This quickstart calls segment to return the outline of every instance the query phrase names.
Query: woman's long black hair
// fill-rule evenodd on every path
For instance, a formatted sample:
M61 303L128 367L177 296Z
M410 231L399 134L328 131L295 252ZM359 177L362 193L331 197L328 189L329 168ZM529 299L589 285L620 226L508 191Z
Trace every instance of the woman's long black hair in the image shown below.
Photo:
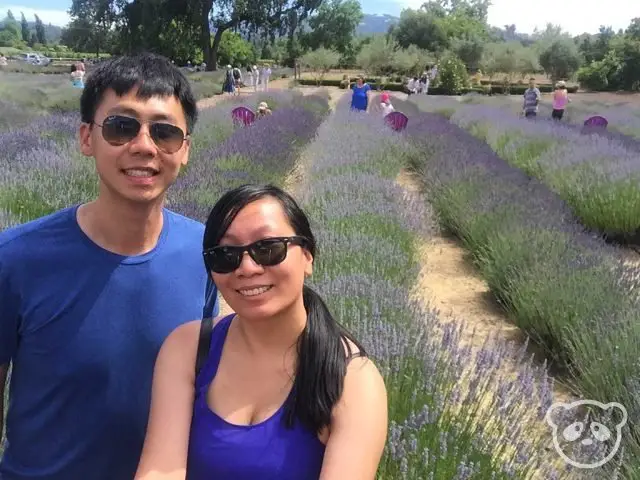
M342 395L347 366L353 353L347 339L354 343L359 351L358 355L363 357L367 355L361 344L341 325L335 320L322 298L306 284L303 288L303 300L307 316L307 323L297 342L297 360L292 395L285 406L285 418L287 426L292 427L296 420L313 431L318 433L325 427L330 425L332 410ZM305 237L308 241L305 247L315 259L317 247L307 216L293 198L283 190L273 185L243 185L224 194L213 208L207 220L202 247L207 249L217 246L239 211L252 202L269 197L278 200L296 235Z

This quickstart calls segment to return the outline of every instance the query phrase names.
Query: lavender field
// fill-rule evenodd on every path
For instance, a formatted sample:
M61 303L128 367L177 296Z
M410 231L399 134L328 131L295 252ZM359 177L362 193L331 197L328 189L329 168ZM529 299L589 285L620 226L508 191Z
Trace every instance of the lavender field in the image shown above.
M385 126L380 115L351 113L346 95L331 112L328 92L305 96L294 90L230 99L201 111L190 161L170 192L168 208L202 221L223 192L243 183L268 182L286 186L309 212L320 245L312 282L339 320L356 333L384 375L389 397L390 430L377 479L506 479L633 478L640 455L640 383L637 354L640 339L636 271L627 264L622 250L607 244L584 226L588 223L567 197L572 188L581 195L576 202L591 198L591 211L631 232L633 213L608 211L585 192L591 180L615 197L615 168L633 168L628 147L620 146L608 163L585 148L582 158L576 148L604 144L605 140L566 128L566 133L553 132L540 121L518 131L507 107L497 108L442 99L427 108L446 111L448 117L419 111L424 105L398 101L395 106L410 115L408 130L397 134ZM624 432L624 453L602 468L586 471L571 469L554 450L545 414L556 398L553 378L546 364L533 359L527 345L508 343L497 335L481 339L479 348L465 341L474 319L445 320L416 287L423 263L419 248L445 230L454 233L469 252L508 317L537 344L578 396L606 402L620 401L629 411L629 425ZM0 126L0 230L95 196L97 187L93 165L78 152L75 134L79 119L76 111L31 112L21 125ZM239 103L254 105L265 99L275 112L249 128L234 128L229 112ZM575 450L573 455L585 460L603 455L602 445ZM410 171L421 190L409 190L400 179ZM531 146L539 137L551 143L539 152ZM568 427L571 418L557 418Z
M617 401L625 406L629 414L622 471L625 478L636 478L640 451L640 407L638 392L640 373L637 357L637 346L640 342L638 310L638 262L627 250L608 244L590 228L582 212L589 210L588 199L596 197L590 189L594 184L609 185L607 195L613 210L599 217L610 222L608 228L622 218L640 218L638 208L622 190L616 190L613 176L616 168L629 176L616 181L628 181L637 191L636 157L620 145L596 135L583 135L545 121L519 122L508 113L494 107L462 104L449 101L434 102L429 108L442 114L425 113L413 118L407 132L412 153L410 162L418 174L441 223L458 237L469 250L495 296L516 324L545 349L548 358L564 369L579 397L605 402ZM556 142L552 146L544 145L535 152L535 142ZM572 170L581 161L592 169ZM573 187L572 194L559 186ZM619 154L604 158L603 152ZM592 201L592 213L598 211Z
M437 101L418 99L421 108L446 114L451 121L487 143L503 159L546 184L566 202L585 227L617 242L639 244L640 236L640 139L621 132L632 130L640 135L640 118L630 106L610 107L586 112L584 116L571 105L569 110L580 124L570 122L554 123L550 118L550 107L544 104L536 121L518 121L513 100L497 100L498 104L491 104L486 100L471 98L467 101L443 100ZM604 132L584 129L580 125L593 111L606 112L611 123L610 129Z

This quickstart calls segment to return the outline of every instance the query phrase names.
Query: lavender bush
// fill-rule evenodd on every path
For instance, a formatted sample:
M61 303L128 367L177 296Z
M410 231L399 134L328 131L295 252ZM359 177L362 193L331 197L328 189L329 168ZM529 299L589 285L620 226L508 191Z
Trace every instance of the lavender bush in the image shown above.
M502 108L485 105L485 99L479 105L474 101L459 103L450 117L452 122L468 130L486 142L505 160L547 184L565 200L585 226L617 240L632 241L640 231L640 190L638 186L640 178L640 142L612 132L588 131L566 123L557 123L545 118L532 121L516 120L507 105ZM431 111L437 108L429 104ZM424 101L416 100L424 105Z
M543 181L557 192L569 203L576 214L587 227L610 234L632 234L640 229L640 191L637 187L640 179L640 162L637 151L631 150L615 138L595 134L585 135L573 128L547 121L514 121L510 116L490 107L470 106L461 107L450 120L464 128L469 129L488 142L496 152L509 162Z
M313 284L328 302L335 315L361 339L384 376L389 394L390 426L385 454L378 475L380 479L411 479L528 478L536 472L546 478L557 478L558 474L545 459L542 438L525 431L525 425L539 429L541 416L551 402L550 379L526 362L519 362L519 375L510 379L501 366L510 359L518 362L524 351L517 351L504 344L489 341L476 352L461 341L462 330L456 324L442 324L436 313L411 296L418 272L416 241L425 241L433 230L430 208L419 195L404 190L395 182L403 162L403 137L384 127L381 117L350 112L344 98L334 115L320 127L316 140L306 152L306 179L301 188L301 201L310 214L319 242L319 256L316 260Z
M628 429L624 431L626 449L621 468L629 475L640 458L640 399L637 345L640 340L637 288L638 272L626 265L621 251L604 243L581 227L566 204L543 184L504 162L487 144L438 115L424 114L411 119L407 132L411 163L420 174L427 192L443 224L460 237L473 254L492 291L518 325L545 348L549 356L571 372L576 389L583 397L604 402L618 401L627 408L629 415Z
M328 110L328 100L310 96L305 98L307 105L301 106L301 96L281 93L275 98L279 105L270 117L259 120L249 127L238 127L223 141L208 148L201 148L192 157L188 168L179 178L169 195L169 206L178 212L201 221L206 221L209 209L225 191L245 183L282 183L287 172L292 169L301 147L311 140ZM289 99L289 107L284 101Z
M53 113L38 117L22 128L13 126L0 133L0 143L3 147L0 153L0 209L14 222L20 223L34 219L70 205L87 201L97 195L97 182L93 162L80 154L77 143L77 131L80 120L78 113ZM227 179L237 182L254 179L255 174L271 166L264 163L278 155L286 157L295 145L308 140L320 121L323 99L309 99L305 109L302 95L286 92L275 94L262 92L242 99L250 105L268 97L276 105L274 115L269 121L259 123L256 129L234 129L231 117L231 109L238 104L232 101L224 102L214 108L203 108L192 139L192 154L190 163L176 189L202 174L207 178L217 178L218 193L228 184L223 176L207 175L206 168L212 165L216 174L223 167ZM233 167L231 157L234 152L248 158L255 171L253 178L241 162ZM205 205L209 206L216 193L212 191L213 196L204 199ZM222 159L218 165L211 164L214 158ZM224 143L232 134L236 140ZM3 222L2 229L9 225L8 220ZM328 108L325 99L324 112Z

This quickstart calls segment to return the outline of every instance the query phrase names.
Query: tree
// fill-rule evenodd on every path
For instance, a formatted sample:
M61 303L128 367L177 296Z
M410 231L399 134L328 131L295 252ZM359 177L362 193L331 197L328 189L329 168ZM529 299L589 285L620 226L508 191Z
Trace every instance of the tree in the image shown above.
M438 76L440 86L447 92L454 95L460 94L462 90L468 86L469 80L465 65L459 58L454 55L448 55L440 62Z
M363 17L362 9L358 0L329 0L321 4L316 14L309 19L309 26L311 30L303 36L303 44L313 50L324 47L325 51L334 50L343 55L348 53L355 35L356 29Z
M91 41L95 48L96 56L99 56L100 52L103 51L112 28L117 18L116 7L112 0L73 0L69 13L73 20L79 20L78 25L86 25L91 29L85 33Z
M479 68L483 55L485 44L480 38L476 37L475 38L461 39L455 39L452 43L452 50L466 65L468 70L475 71Z
M45 32L44 25L41 20L37 14L35 14L35 22L36 36L39 44L46 45L46 37Z
M29 25L25 17L24 13L21 12L21 28L22 40L26 43L28 43L30 39L31 32L30 31Z
M444 50L449 47L449 38L445 29L437 15L425 10L418 10L406 9L402 11L399 21L390 30L391 33L401 47L406 48L410 45L414 45L419 48L434 52L439 52Z
M320 85L326 74L329 70L337 65L340 59L340 54L335 51L321 47L321 48L308 52L300 58L300 64L303 66L311 69L318 86Z
M546 73L550 74L553 83L561 79L570 79L580 66L580 57L574 42L561 39L555 41L540 54L540 64L544 69Z
M362 46L362 48L357 58L357 62L360 67L364 69L367 74L379 78L378 88L383 88L386 81L389 77L395 74L400 74L419 73L430 59L429 53L412 46L407 49L402 49L398 43L391 37L387 37L377 36L372 38L370 42Z
M228 30L251 26L260 27L266 35L274 37L276 31L292 33L304 19L321 5L322 0L215 0L189 0L188 4L192 17L199 26L201 46L208 70L215 70L217 66L217 55L223 33ZM214 33L213 44L211 40L212 30Z
M625 35L635 40L640 40L640 18L634 18L625 32Z
M0 28L0 34L1 32L0 41L3 46L9 47L13 47L19 44L21 37L20 26L11 13L11 11L8 11L7 18L4 23Z
M219 52L220 63L229 64L240 67L255 63L256 56L251 44L245 40L237 33L229 31L226 31L223 35L220 43Z

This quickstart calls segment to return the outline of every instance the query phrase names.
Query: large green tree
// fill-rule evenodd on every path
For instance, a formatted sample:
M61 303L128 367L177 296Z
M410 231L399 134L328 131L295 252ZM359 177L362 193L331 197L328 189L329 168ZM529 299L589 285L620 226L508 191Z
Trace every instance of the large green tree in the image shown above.
M36 36L39 44L45 45L47 42L46 38L44 25L42 21L36 13L35 16L35 24Z
M215 70L217 66L217 56L222 36L225 31L249 26L258 27L274 40L276 32L281 33L290 32L298 27L301 21L305 19L321 5L323 0L186 0L189 9L193 20L198 25L200 33L200 43L208 70ZM213 42L211 39L213 32Z
M28 22L25 17L24 13L21 13L21 31L22 39L25 43L29 43L31 33L30 30Z
M313 50L323 47L328 50L334 50L343 55L348 53L355 35L356 29L363 17L362 9L358 0L328 0L321 4L316 14L309 18L310 31L306 32L303 38L303 44Z
M115 0L73 0L69 13L72 19L72 22L77 21L74 28L83 27L90 29L84 33L93 45L97 57L103 51L108 42L109 36L118 17L117 12L118 5ZM119 0L123 2L126 0Z

